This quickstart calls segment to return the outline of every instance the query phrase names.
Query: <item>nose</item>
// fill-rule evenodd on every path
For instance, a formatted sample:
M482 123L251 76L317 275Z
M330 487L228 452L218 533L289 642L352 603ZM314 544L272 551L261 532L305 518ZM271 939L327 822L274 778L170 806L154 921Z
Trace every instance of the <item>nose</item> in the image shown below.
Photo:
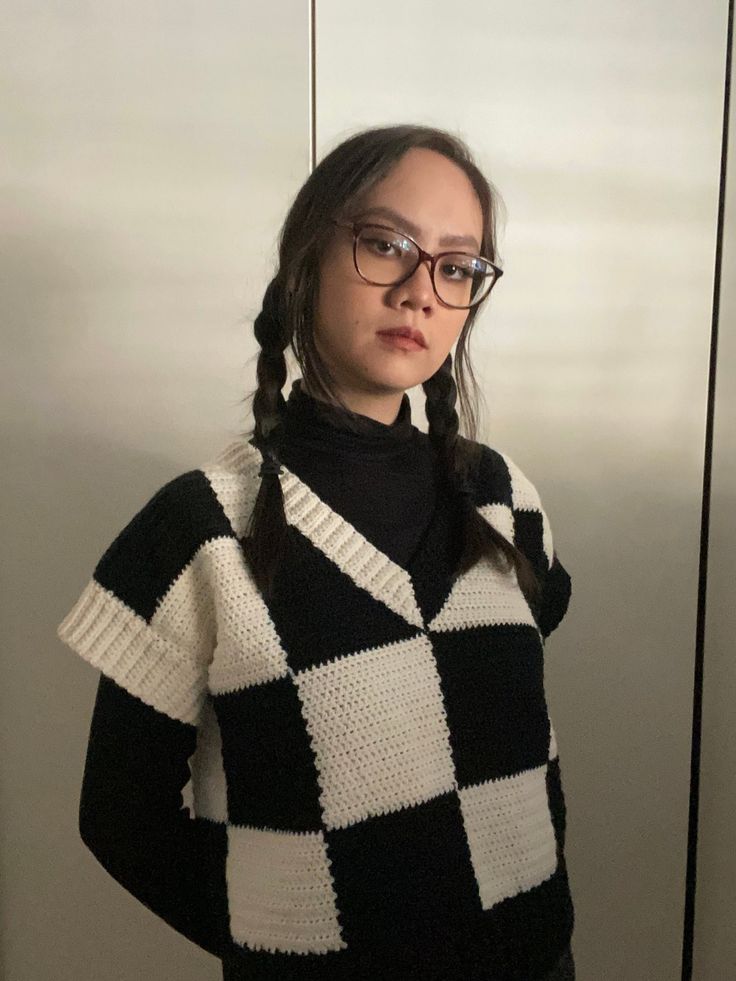
M433 301L438 301L433 286L431 272L431 258L424 258L419 263L412 275L402 283L400 288L405 288L423 304Z

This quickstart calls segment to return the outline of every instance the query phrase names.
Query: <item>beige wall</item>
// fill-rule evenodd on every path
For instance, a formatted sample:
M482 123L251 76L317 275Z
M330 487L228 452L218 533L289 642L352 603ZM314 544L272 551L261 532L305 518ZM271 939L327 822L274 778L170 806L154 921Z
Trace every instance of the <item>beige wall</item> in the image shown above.
M487 440L511 453L536 482L555 530L556 544L574 579L570 613L549 643L547 681L551 713L557 729L569 814L568 862L578 911L574 949L581 981L669 981L680 977L690 781L690 749L704 450L728 5L713 2L695 7L681 2L486 5L481 21L454 8L442 31L421 0L352 5L349 19L340 0L319 0L317 61L320 153L357 126L412 117L454 127L468 138L503 197L508 214L500 249L506 274L475 329L474 356L488 400ZM705 916L701 941L711 949L698 981L724 981L736 972ZM733 946L734 880L720 881L715 860L710 870L727 905L717 915ZM734 447L721 435L720 481L734 480ZM714 554L725 606L729 550L726 537ZM730 777L730 805L734 803L734 769L720 765L719 788ZM720 804L721 849L729 832L728 805ZM720 738L728 736L724 703ZM711 885L700 883L704 903ZM729 524L722 505L721 529Z
M254 383L252 323L271 269L279 223L308 170L313 135L318 156L361 126L410 120L443 125L465 136L506 203L500 245L506 275L475 329L471 351L488 407L482 439L510 453L538 486L574 587L569 615L548 643L547 684L568 802L568 861L578 914L574 945L580 981L669 981L680 976L701 511L727 20L726 2L533 3L466 8L437 3L317 0L315 64L311 64L309 3L253 4L33 5L11 0L4 11L0 241L3 245L5 444L5 652L0 703L3 723L0 975L14 981L220 978L219 963L156 919L107 875L77 837L77 807L96 674L62 647L53 630L111 537L164 480L197 464L248 421L240 400ZM730 187L721 312L710 545L695 979L721 981L736 974L733 821L736 751L730 709L736 685L729 645L734 575L734 294L733 191ZM424 425L419 390L411 395L418 423ZM316 68L316 104L310 103L310 70Z
M309 72L308 11L302 0L281 0L276 33L273 6L230 2L40 3L10 0L3 6L0 61L2 130L0 141L3 332L11 353L2 360L2 389L9 406L3 428L4 659L0 690L2 813L0 978L6 981L218 981L221 964L156 918L109 877L77 836L77 814L87 735L98 674L54 638L55 625L111 539L162 483L202 461L248 421L240 401L254 382L252 326L275 253L277 230L286 205L309 172Z

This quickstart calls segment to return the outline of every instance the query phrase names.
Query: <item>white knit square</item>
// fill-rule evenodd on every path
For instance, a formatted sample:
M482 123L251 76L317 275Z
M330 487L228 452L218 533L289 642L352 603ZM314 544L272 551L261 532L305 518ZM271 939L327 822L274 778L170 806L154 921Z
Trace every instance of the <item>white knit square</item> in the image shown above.
M529 606L519 585L515 569L511 567L506 573L495 569L488 558L482 557L472 568L461 575L456 581L442 608L429 624L429 629L436 631L458 630L491 625L530 625L536 629L536 624Z
M238 440L228 445L213 461L209 462L201 468L209 482L215 495L237 538L244 536L261 482L258 475L259 459L257 451L247 443Z
M480 506L477 510L508 542L513 543L515 534L515 523L513 511L508 505L501 503L492 503Z
M193 651L204 667L211 659L216 637L216 624L213 597L210 580L210 566L208 556L203 549L198 549L192 559L171 583L159 603L151 618L150 625L153 630L178 648Z
M210 693L218 695L244 689L283 677L288 673L286 656L264 600L256 586L240 544L234 538L218 538L210 541L203 546L209 558L211 587L216 598L217 634L216 643L208 673L208 685Z
M194 815L221 823L227 822L227 794L226 779L222 754L222 745L219 724L212 702L208 699L205 703L197 728L197 740L195 752L189 760L191 777L184 790L190 794Z
M417 804L442 794L456 786L446 717L432 645L425 634L402 642L354 653L297 674L296 681L317 767L325 827L329 829L343 827L375 815Z
M553 552L553 539L549 519L542 505L539 493L536 487L516 463L506 454L499 451L508 469L511 485L512 506L515 510L524 511L537 511L541 514L542 524L542 543L547 562L547 567L551 567Z
M483 909L489 909L503 900L528 890L548 879L555 872L557 864L555 835L547 795L546 764L511 776L460 789L459 795L473 866Z
M237 942L256 950L262 949L271 952L324 953L345 948L338 921L335 892L323 833L298 833L230 825L228 829L228 846L226 873L231 937Z

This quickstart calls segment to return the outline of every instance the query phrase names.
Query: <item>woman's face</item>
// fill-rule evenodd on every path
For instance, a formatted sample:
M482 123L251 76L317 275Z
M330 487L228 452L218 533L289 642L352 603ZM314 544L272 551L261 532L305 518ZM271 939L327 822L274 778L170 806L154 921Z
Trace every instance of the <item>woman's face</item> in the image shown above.
M315 320L315 342L319 352L327 363L342 395L362 402L371 396L396 397L429 379L445 361L468 316L468 311L444 306L434 293L427 261L420 264L410 279L396 286L375 286L364 281L355 269L352 252L353 238L351 229L334 225L333 237L320 263L320 281ZM361 217L376 205L394 210L420 230L415 235L397 219L392 220L383 215L372 215L374 220L410 235L431 254L453 248L480 253L483 215L475 191L464 171L440 154L420 147L408 150L390 173L362 200L358 213ZM417 350L406 350L386 343L377 333L383 329L408 325L423 332L427 347ZM470 236L475 242L462 245L439 245L441 237L452 234ZM347 217L353 220L358 216L351 212Z

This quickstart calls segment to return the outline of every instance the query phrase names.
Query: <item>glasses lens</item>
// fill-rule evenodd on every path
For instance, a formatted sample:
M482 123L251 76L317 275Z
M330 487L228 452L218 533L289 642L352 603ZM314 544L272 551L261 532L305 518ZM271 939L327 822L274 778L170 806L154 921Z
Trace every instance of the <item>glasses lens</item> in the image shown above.
M356 256L360 273L369 280L379 285L392 285L411 273L416 265L418 255L415 245L399 233L378 226L366 225L360 229L357 241Z
M360 274L373 283L380 285L394 285L411 275L417 266L418 253L415 244L397 232L374 225L365 225L360 229L356 246L356 260ZM467 307L478 303L488 295L495 278L495 269L483 258L461 253L448 253L438 259L435 269L435 286L438 295L443 302L451 306Z
M484 258L460 253L443 255L438 259L435 269L435 283L438 296L446 303L453 306L465 307L477 304L488 295L495 278L495 270Z

